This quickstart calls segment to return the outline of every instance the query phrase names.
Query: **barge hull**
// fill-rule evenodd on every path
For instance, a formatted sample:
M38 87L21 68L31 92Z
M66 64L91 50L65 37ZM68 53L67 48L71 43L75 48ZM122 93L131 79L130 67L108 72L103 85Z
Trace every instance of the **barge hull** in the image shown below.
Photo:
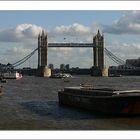
M140 96L124 96L126 95L118 96L89 96L91 95L86 96L82 94L76 95L77 94L67 93L62 92L64 91L59 91L58 94L59 99L59 103L65 105L72 106L84 109L101 113L108 114L130 114L134 115L140 114Z

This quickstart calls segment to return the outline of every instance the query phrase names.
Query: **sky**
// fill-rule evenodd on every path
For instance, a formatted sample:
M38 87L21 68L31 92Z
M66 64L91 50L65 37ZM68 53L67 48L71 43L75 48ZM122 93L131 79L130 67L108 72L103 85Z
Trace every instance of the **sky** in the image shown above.
M99 11L84 11L80 10L72 11L73 10L67 11L60 10L58 11L54 10L36 11L31 10L29 11L7 11L0 11L0 50L0 63L5 63L3 64L11 63L11 64L19 60L30 53L37 48L37 38L39 33L43 30L47 31L48 37L48 42L79 42L92 43L93 37L97 32L99 28L102 34L104 34L105 42L105 47L109 50L114 54L123 60L130 59L136 59L140 57L140 11L119 11L121 10L113 11L110 10L106 11L97 10ZM70 67L75 67L88 68L93 65L93 53L91 48L49 48L48 51L48 63L54 64L54 67L59 67L60 64L70 64ZM27 62L20 67L37 67L37 53ZM105 54L105 65L117 65L113 62L112 62Z

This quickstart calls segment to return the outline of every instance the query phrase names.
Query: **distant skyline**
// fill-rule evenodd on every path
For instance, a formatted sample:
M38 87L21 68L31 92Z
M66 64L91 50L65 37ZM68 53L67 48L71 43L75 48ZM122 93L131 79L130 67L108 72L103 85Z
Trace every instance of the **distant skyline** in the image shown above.
M140 57L140 11L80 11L82 10L74 11L57 11L55 10L49 11L0 11L0 20L1 18L0 27L0 63L12 63L20 59L28 54L34 50L37 46L37 37L40 32L44 29L48 34L48 38L49 42L92 42L94 36L97 32L98 28L104 34L105 38L105 47L119 57L124 60L131 58L136 58ZM77 66L82 68L85 67L87 68L92 66L93 62L92 53L92 49L80 48L75 49L69 48L49 48L48 57L48 63L52 63L56 67L63 63L66 64L70 64L70 67L75 67ZM29 61L20 67L37 67L37 54ZM112 61L105 57L106 60L105 65L115 65Z

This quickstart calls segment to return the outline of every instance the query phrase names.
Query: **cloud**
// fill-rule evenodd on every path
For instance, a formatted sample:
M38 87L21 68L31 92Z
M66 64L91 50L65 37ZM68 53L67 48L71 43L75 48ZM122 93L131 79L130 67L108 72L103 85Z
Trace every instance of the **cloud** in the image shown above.
M65 26L67 25L56 26L54 30L55 33L57 34L61 34L74 35L89 34L90 32L90 28L78 23L74 23L71 25L69 25Z
M48 52L54 53L54 57L55 56L57 55L61 57L66 56L70 56L71 52L72 52L72 48L50 48L49 47Z
M115 34L140 34L140 11L133 11L131 12L127 12L127 13L125 12L120 19L119 19L115 21L114 22L112 25L104 25L103 28L103 32Z
M19 56L23 56L32 52L32 50L28 48L18 47L15 47L7 49L5 53L3 54L6 55L11 55L16 56L14 55Z
M21 25L17 25L15 28L3 29L5 30L0 30L0 38L1 44L0 44L3 48L2 42L9 42L9 47L5 47L4 50L5 48L4 54L2 51L4 57L7 57L9 63L10 62L15 62L15 60L18 60L22 58L34 50L37 46L37 38L38 34L42 31L43 28L34 24L19 24ZM93 41L93 32L97 32L97 28L101 26L96 23L95 23L90 27L78 23L74 23L70 25L63 25L54 27L54 28L47 31L48 35L48 38L49 42L88 42L88 43ZM92 53L92 49L80 48L75 49L71 48L49 48L48 58L49 62L53 63L57 63L57 65L58 65L64 62L65 64L68 63L72 65L72 66L87 67L91 67L93 58ZM134 12L132 12L128 14L125 13L120 19L116 21L110 26L103 26L103 32L109 33L120 34L128 34L133 33L138 34L138 33L140 26L140 17L140 13ZM130 58L138 58L140 53L140 43L138 42L133 43L129 43L126 40L122 42L119 39L121 38L113 38L113 40L109 38L106 45L108 49L112 52L117 56L124 60ZM4 45L6 46L8 43ZM128 39L130 40L129 36ZM126 24L129 23L128 25ZM37 55L36 58L37 60Z
M32 39L37 39L38 34L42 31L42 27L32 24L19 24L21 25L17 25L15 28L11 28L5 29L0 31L0 41L3 42L31 42L34 40Z
M48 36L49 36L48 38L50 42L90 42L88 41L92 42L93 34L92 28L78 23L74 23L69 25L64 25L56 26L55 28L48 32Z
M119 58L125 61L127 59L139 58L140 50L140 43L132 43L132 44L117 42L115 42L111 43L111 42L107 44L107 49L110 51Z
M74 23L70 25L63 25L57 26L50 30L47 30L48 36L48 41L51 42L88 42L92 42L93 38L93 31L95 31L95 27L94 29L93 26L96 27L94 26L98 27L98 26L97 22L95 26L95 24L91 27L86 26L78 23ZM38 34L42 32L43 28L43 27L35 25L36 24L20 24L15 27L5 29L1 29L0 32L0 41L3 42L21 42L25 44L35 45L35 42L37 45L37 38Z
M100 26L96 23L92 23L94 24L90 27L84 25L79 23L72 23L74 24L66 25L62 25L54 27L53 29L47 30L48 38L48 42L81 42L79 43L86 42L92 42L93 40L93 35L98 31L96 29ZM15 27L5 29L1 29L0 32L0 42L20 42L24 44L28 44L33 45L37 44L37 40L38 34L42 32L43 28L43 27L35 25L36 24L20 24ZM94 31L95 33L93 33Z
M93 42L93 36L97 31L99 26L97 23L92 23L94 24L90 27L86 26L82 24L76 23L74 23L70 25L66 25L56 26L52 31L51 29L48 33L49 42L81 42L79 43L86 42ZM87 67L91 67L93 62L92 49L90 48L53 48L49 48L49 53L48 55L50 59L51 63L55 63L55 60L53 59L57 59L57 63L61 64L62 62L66 64L67 63L69 63L73 65L74 66ZM65 41L64 39L65 37ZM94 31L94 34L93 33Z
M37 46L37 38L38 34L42 31L43 27L32 24L20 24L15 27L6 29L0 30L0 47L3 48L3 52L1 52L3 56L7 58L6 64L8 62L12 63L18 60L19 60L33 51ZM93 36L91 28L78 23L74 23L70 25L55 26L52 30L47 31L48 35L49 42L64 42L63 38L66 37L66 42L89 42L89 38L92 43ZM57 57L57 63L60 63L64 61L69 63L73 65L77 65L82 66L84 60L86 61L89 56L87 54L87 50L85 49L59 48L49 48L48 58L50 61L53 60L53 64L55 59L55 62ZM77 58L84 59L78 63L79 59Z
M47 63L53 63L55 67L55 68L60 66L59 65L63 63L66 64L70 64L70 67L81 67L88 68L92 66L93 62L92 50L91 48L85 49L87 48L74 48L76 49L67 48L69 49L65 48L66 49L62 48L49 48L48 59L49 62Z
M20 60L24 57L32 52L33 50L27 47L23 47L21 44L21 46L19 45L16 47L10 46L5 49L2 48L2 46L0 46L0 49L4 50L3 51L0 56L1 56L0 59L0 63L7 64L7 63L11 63L11 64L16 62Z

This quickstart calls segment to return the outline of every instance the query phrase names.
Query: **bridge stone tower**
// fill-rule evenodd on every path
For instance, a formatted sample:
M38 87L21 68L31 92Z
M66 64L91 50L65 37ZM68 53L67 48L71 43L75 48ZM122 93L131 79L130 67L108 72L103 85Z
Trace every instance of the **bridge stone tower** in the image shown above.
M107 70L104 66L104 36L102 35L101 34L99 30L98 30L97 34L93 37L93 41L94 47L93 47L94 61L93 59L94 65L92 71L92 75L95 76L108 76L108 74Z
M48 76L50 72L49 68L47 68L47 60L48 62L47 58L48 54L47 56L48 52L48 44L47 37L47 33L44 32L44 29L41 34L38 35L38 75L45 77L49 77Z
M41 67L47 66L47 55L48 47L47 36L46 32L45 34L43 30L41 36L39 33L38 40L38 68Z

